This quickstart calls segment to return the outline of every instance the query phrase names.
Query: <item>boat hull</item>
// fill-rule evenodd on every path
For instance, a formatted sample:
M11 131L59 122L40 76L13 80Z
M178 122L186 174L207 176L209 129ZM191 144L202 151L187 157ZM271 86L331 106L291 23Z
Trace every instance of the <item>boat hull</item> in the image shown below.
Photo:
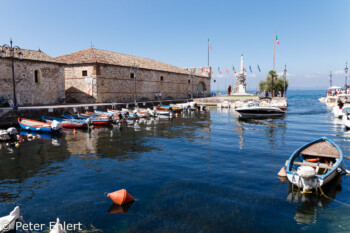
M291 156L287 162L286 170L288 179L291 183L299 188L303 188L304 192L312 189L316 189L328 183L341 172L341 166L343 158L343 154L339 147L333 142L326 138L320 138L304 145L296 150ZM303 160L300 164L294 162L298 160L304 159L303 154L308 155L305 151L312 146L316 145L320 145L319 147L323 154L327 150L324 145L317 144L328 142L332 146L334 150L338 151L340 157L334 157L322 155L315 153L313 158L317 158L317 156L322 156L318 158L325 158L327 159L332 158L336 161L333 166L327 166L323 168L326 170L325 174L316 174L309 177L302 177L298 174L297 169L298 165L300 169L303 166L307 167L312 165L316 171L320 168L322 168L322 164L318 161L313 163Z
M160 105L155 107L158 109L156 110L169 111L170 109L171 108L173 112L178 113L180 113L183 109L181 108L168 106Z
M37 121L23 118L19 118L18 121L19 124L22 129L24 130L38 132L43 132L52 133L59 132L59 130L54 130L51 128L51 124ZM29 124L28 123L32 122L34 125L36 122L37 126Z
M240 118L260 118L273 117L277 117L281 116L285 114L285 112L278 108L272 107L245 107L243 108L237 108L236 111L239 115Z

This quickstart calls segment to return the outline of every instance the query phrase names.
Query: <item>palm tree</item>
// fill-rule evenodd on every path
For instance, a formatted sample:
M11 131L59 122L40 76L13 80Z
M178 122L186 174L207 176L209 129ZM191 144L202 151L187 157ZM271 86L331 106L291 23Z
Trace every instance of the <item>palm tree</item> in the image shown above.
M277 74L276 72L271 70L266 77L266 80L260 81L259 86L259 90L262 92L270 92L273 97L275 93L279 91L283 92L284 88L284 77L281 77L277 78ZM288 87L288 80L286 80L286 91Z

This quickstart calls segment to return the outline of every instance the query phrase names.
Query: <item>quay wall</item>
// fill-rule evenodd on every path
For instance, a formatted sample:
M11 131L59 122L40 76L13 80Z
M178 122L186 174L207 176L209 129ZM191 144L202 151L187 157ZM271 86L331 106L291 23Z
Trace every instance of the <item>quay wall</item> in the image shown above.
M14 62L15 79L16 89L16 97L19 106L52 104L58 104L65 100L64 68L62 64L27 60L21 60L15 59ZM13 100L13 91L12 72L11 59L6 58L4 59L0 59L0 97L3 97L8 100Z

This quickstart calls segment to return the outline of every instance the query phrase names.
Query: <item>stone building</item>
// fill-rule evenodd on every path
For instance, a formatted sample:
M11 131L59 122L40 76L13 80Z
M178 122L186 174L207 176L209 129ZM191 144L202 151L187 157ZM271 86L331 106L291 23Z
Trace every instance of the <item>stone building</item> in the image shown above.
M133 101L135 96L137 101L155 100L155 93L162 93L162 99L171 99L188 98L189 93L193 90L194 96L200 95L208 95L210 92L210 67L199 68L197 73L195 68L187 69L183 69L154 60L97 49L91 48L55 58L58 61L66 64L64 71L66 95L66 101L73 103L88 103L119 102Z
M58 62L53 58L39 50L39 51L28 50L22 49L23 59L19 60L15 55L14 64L16 95L18 106L25 105L33 105L56 104L63 102L65 97L64 64ZM0 58L0 97L13 101L13 93L12 70L10 54L6 51L6 58ZM0 51L3 49L1 46Z

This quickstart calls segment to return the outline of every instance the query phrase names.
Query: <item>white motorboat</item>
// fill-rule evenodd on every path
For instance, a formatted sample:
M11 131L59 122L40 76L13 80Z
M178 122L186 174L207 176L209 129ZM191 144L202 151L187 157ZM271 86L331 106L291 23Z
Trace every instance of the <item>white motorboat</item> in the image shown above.
M297 149L291 156L287 162L286 167L287 177L290 182L303 190L304 192L321 187L331 181L336 175L342 171L341 166L343 159L343 154L340 148L333 142L327 138L323 137L308 143Z
M12 212L8 215L0 218L0 233L6 232L11 230L15 230L15 224L18 219L19 219L20 215L20 207L18 206L16 206Z
M251 107L245 107L237 108L236 111L239 115L239 118L264 118L281 116L285 114L285 111L281 110L280 108L272 107L265 107L257 106L253 106Z
M350 95L348 94L339 94L336 99L336 102L333 107L332 112L333 113L335 117L341 118L343 115L343 111L341 111L345 108L350 107Z
M259 100L259 106L264 107L274 107L279 108L283 110L285 110L287 107L287 98L283 97L273 97L275 98L267 97L261 97Z
M344 126L346 130L349 130L350 128L350 107L346 107L348 108L343 108L342 111L343 115L342 120Z

